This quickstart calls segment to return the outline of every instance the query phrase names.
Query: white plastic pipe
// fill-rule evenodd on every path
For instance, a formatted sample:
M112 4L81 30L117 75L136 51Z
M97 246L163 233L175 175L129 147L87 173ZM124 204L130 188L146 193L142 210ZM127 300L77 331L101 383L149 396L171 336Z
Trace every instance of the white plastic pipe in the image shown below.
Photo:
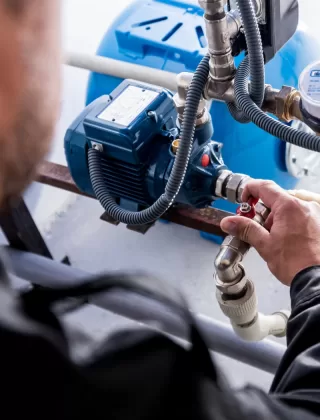
M257 342L262 340L269 336L282 337L286 336L287 324L290 316L290 312L285 310L277 312L272 315L265 315L258 312L258 303L255 286L251 280L247 279L246 284L246 294L237 300L225 300L224 296L218 289L217 296L218 302L223 312L230 320L235 333L245 341L253 342Z
M262 340L269 336L283 337L286 333L287 325L290 314L288 311L282 311L268 316L258 313L256 320L253 324L249 326L241 327L232 323L232 326L237 335L244 340L251 342L257 342Z
M177 87L176 74L139 65L125 62L118 60L93 55L74 52L67 52L65 55L64 63L69 66L87 70L98 73L116 77L123 79L132 79L137 81L141 81L146 83L163 87L172 91L176 91Z

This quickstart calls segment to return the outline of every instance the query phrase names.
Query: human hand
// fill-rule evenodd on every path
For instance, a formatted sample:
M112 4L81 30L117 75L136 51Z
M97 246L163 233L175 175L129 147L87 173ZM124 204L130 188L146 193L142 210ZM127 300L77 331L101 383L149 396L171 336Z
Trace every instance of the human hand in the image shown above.
M291 196L284 190L271 181L254 180L249 182L244 190L242 198L245 203L251 196L261 199L267 207L271 208L271 213L263 227L256 222L247 218L238 216L225 218L221 223L222 230L229 234L237 237L253 246L267 263L270 270L283 284L290 286L295 276L303 269L320 264L320 205L314 202L305 202Z

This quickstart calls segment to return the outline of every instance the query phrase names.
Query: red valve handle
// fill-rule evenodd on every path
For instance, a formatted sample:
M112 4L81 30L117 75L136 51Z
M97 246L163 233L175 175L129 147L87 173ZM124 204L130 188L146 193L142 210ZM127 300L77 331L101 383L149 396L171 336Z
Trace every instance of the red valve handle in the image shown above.
M252 197L250 197L247 203L247 208L244 209L244 206L242 205L237 209L236 213L240 216L252 219L256 216L255 205L258 203L259 199Z

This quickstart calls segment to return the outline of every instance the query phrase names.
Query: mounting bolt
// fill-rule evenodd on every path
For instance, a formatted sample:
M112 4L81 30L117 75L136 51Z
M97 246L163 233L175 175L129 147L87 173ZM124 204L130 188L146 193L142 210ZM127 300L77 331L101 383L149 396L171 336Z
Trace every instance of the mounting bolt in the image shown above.
M157 124L158 120L158 117L156 112L154 111L148 111L147 113L148 117L155 121Z
M103 152L103 145L99 143L92 142L92 147L95 151L96 150L100 152Z

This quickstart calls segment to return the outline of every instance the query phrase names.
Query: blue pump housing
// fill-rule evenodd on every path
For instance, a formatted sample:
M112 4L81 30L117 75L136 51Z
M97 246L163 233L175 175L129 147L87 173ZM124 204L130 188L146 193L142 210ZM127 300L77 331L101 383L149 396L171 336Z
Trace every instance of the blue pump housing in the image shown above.
M176 126L177 114L171 93L161 88L131 81L123 81L110 96L104 95L90 104L68 129L65 138L65 151L71 174L80 190L94 197L87 161L88 149L94 146L101 151L101 164L105 184L110 194L126 209L137 210L154 203L163 193L174 163L175 157L171 150L172 142L180 136ZM196 130L194 145L184 183L175 201L197 207L202 207L211 203L214 198L214 188L215 180L220 171L226 168L222 160L220 151L221 145L211 140L213 133L211 120ZM203 165L203 155L205 155L207 164Z
M97 52L100 55L176 73L187 71L193 72L206 52L206 45L203 11L193 0L139 0L132 3L119 17L105 35ZM278 139L271 136L252 124L242 125L233 120L224 103L214 102L210 111L215 131L215 140L223 144L223 157L226 164L232 171L247 174L255 178L273 179L284 188L293 189L299 181L289 174L285 163L286 145ZM301 72L309 63L318 59L318 45L305 28L300 27L297 32L266 67L266 82L279 89L283 84L298 87L298 79ZM122 80L98 74L91 74L88 86L87 104L103 94L109 94ZM235 206L226 202L220 202L219 207L233 212ZM243 57L238 57L236 61L238 65Z

